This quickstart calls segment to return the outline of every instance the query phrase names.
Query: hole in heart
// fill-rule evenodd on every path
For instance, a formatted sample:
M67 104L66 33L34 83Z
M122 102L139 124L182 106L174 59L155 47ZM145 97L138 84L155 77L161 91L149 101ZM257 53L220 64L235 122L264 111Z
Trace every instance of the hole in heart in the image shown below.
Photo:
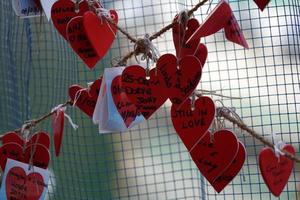
M146 80L150 80L150 76L146 76Z

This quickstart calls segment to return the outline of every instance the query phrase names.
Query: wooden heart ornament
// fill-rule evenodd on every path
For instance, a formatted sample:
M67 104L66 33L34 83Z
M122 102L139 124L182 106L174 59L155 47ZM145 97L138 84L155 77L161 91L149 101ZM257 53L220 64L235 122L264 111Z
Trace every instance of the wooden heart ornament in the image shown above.
M39 200L44 190L45 184L42 176L38 173L34 172L27 175L26 174L24 170L20 167L14 167L10 169L8 173L5 181L6 185L6 193L7 199L26 200Z
M62 143L63 136L64 132L64 110L62 109L58 109L54 114L52 117L52 126L54 142L55 150L55 155L58 156L59 156Z
M157 73L160 80L163 80L164 86L167 90L166 91L170 100L175 106L179 106L190 96L197 86L200 80L202 73L202 66L199 60L194 56L186 56L181 59L177 65L177 59L174 55L170 54L165 54L161 56L157 62Z
M279 157L276 156L272 148L267 147L263 149L262 150L259 155L259 165L262 176L267 186L274 196L279 197L284 188L287 183L292 171L295 162L282 155ZM282 149L289 152L294 155L295 155L295 151L293 146L291 145L285 145Z
M229 168L232 163L238 152L238 148L239 148L237 139L233 132L226 130L219 130L213 134L213 138L211 138L211 133L208 131L206 135L200 141L190 152L191 156L198 168L202 174L211 184L221 175Z
M123 119L126 126L128 128L135 119L138 114L139 116L139 112L137 108L134 103L130 101L130 100L127 96L121 85L122 77L121 75L115 77L111 84L111 91L112 97L118 111Z
M84 88L78 85L73 85L70 87L69 88L69 95L72 101L76 103L75 104L76 106L90 117L92 117L96 104L100 88L102 81L102 77L98 79L88 88Z
M83 26L83 18L82 16L79 16L72 18L67 25L67 40L69 41L70 45L72 48L76 53L84 62L87 65L89 69L93 69L96 64L100 59L100 58L87 37L85 30Z
M114 10L109 10L108 13L110 15L109 19L103 16L99 16L94 13L95 12L90 11L86 12L83 17L83 23L86 34L92 46L95 50L100 59L102 59L108 51L110 48L116 36L116 33L117 29L116 25L118 22L118 16L116 11ZM101 11L97 14L101 15Z
M269 4L270 0L254 0L254 1L260 9L262 11L265 9L268 4Z
M83 16L83 14L89 10L88 2L86 1L81 1L79 4L79 12L74 11L76 10L74 1L68 0L57 0L53 5L51 9L51 17L53 24L59 33L67 40L67 25L72 18L79 16Z
M126 94L129 99L136 107L139 112L148 120L152 114L164 104L168 97L166 93L165 87L164 87L161 79L156 74L155 69L150 70L149 75L151 77L146 77L146 72L144 68L137 65L126 67L122 74L121 85Z
M195 101L195 109L191 111L192 107L190 99L187 99L181 107L177 109L176 106L172 105L171 110L171 116L173 125L177 133L178 134L188 150L189 150L203 138L210 127L215 117L216 110L215 105L213 101L210 97L202 96Z
M240 171L244 164L246 157L246 150L244 146L240 141L237 155L236 156L228 169L212 183L212 185L217 192L220 193L236 176Z

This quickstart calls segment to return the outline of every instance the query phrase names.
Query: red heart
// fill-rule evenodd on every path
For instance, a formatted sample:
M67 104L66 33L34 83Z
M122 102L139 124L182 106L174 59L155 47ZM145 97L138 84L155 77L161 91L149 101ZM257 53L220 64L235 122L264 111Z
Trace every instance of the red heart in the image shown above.
M239 149L237 154L235 158L228 169L212 183L212 185L217 192L220 193L234 178L239 172L243 166L245 161L246 155L246 151L244 146L240 141L239 144Z
M268 4L269 4L270 0L254 0L254 1L260 9L262 12Z
M267 147L262 150L259 155L259 164L261 173L264 180L269 189L272 193L274 196L279 197L284 188L287 183L292 171L295 162L282 155L278 158L275 154L272 148ZM295 151L292 145L285 145L283 149L289 152L294 155L295 155Z
M20 135L15 132L8 132L7 134L6 132L2 138L2 143L3 145L9 143L16 143L22 146L24 145L24 140L22 139Z
M211 35L217 32L223 28L225 28L225 35L227 39L240 45L248 49L248 45L240 28L234 16L231 8L227 1L223 0L221 0L219 3L201 25L187 41L188 44L192 44L192 40L197 40L197 39Z
M81 1L79 5L79 13L75 12L75 4L73 1L69 0L59 0L54 3L51 9L51 17L53 24L59 33L67 40L67 34L66 29L67 31L67 25L72 18L79 16L83 16L84 13L89 10L88 2L86 1Z
M178 16L176 16L174 20L176 22L172 29L173 31L173 40L176 51L176 54L179 59L184 57L185 56L189 55L193 55L197 57L202 65L203 66L204 66L207 56L208 52L206 46L203 44L199 44L200 42L200 38L197 39L190 43L186 43L187 41L191 36L198 28L199 27L199 23L197 19L193 18L188 20L186 30L183 28L186 28L177 22Z
M44 132L41 131L34 134L29 140L30 141L25 142L23 138L18 134L14 132L9 132L4 135L2 139L2 144L11 143L16 143L22 146L24 146L25 143L26 145L26 146L37 143L43 145L49 149L50 145L50 138L48 134Z
M191 99L186 100L182 106L178 109L172 104L171 111L171 115L173 126L188 150L190 150L194 145L198 143L208 130L210 127L215 117L216 110L215 105L212 99L208 97L202 96L195 101L195 109L191 111Z
M165 54L158 59L157 66L158 76L160 80L164 83L168 96L171 101L175 106L179 106L190 96L197 86L200 80L202 73L202 68L201 64L198 59L194 56L186 56L179 61L179 68L178 70L177 59L174 55L170 54Z
M150 79L147 79L145 70L143 67L135 65L136 66L132 66L126 67L122 74L122 78L121 83L122 87L130 101L134 103L140 113L148 120L152 114L164 104L168 97L165 95L167 95L161 79L156 75L156 69L152 69L149 73Z
M138 112L137 108L134 103L131 102L127 96L126 93L121 86L122 77L121 75L115 77L111 84L111 94L117 109L123 119L125 124L127 127L127 129L130 125L135 119L139 112Z
M67 25L67 39L73 49L77 54L85 63L91 70L101 58L98 56L96 51L87 37L85 30L83 26L83 18L82 16L79 16L72 18Z
M34 144L27 146L25 150L23 160L20 160L25 163L32 164L34 166L42 168L47 169L50 161L50 153L48 149L43 145L39 144ZM30 162L31 160L31 163Z
M211 184L223 173L225 172L232 163L238 152L238 142L236 137L232 131L226 130L221 130L213 133L213 143L211 137L211 133L208 131L199 143L192 149L190 153L192 158L196 164L198 168L203 175Z
M94 13L90 11L85 13L83 17L83 22L86 34L91 44L97 53L100 59L104 57L104 56L110 48L116 36L116 32L117 30L116 25L113 25L118 23L118 16L116 11L114 10L110 10L109 13L112 19L112 23L104 17L101 17L101 18Z
M26 174L24 170L20 167L12 167L7 174L5 182L6 184L6 193L7 199L24 200L39 200L43 192L46 185L44 182L42 175L36 172L31 173L27 175Z
M23 150L22 146L16 143L7 143L0 147L0 164L2 171L4 171L6 166L7 158L14 159L12 160L22 161L23 159Z
M44 146L48 149L50 148L50 139L49 135L45 132L41 132L43 131L36 133L35 133L26 144L26 146L28 146L34 144L40 144Z
M64 131L64 110L62 109L58 109L54 114L52 117L52 126L54 141L55 148L55 152L56 156L59 156L62 142Z
M96 104L100 88L102 80L102 77L98 79L88 88L90 89L84 88L80 87L82 86L76 85L72 85L69 89L69 95L71 99L74 103L75 100L75 105L81 110L89 116L92 117Z

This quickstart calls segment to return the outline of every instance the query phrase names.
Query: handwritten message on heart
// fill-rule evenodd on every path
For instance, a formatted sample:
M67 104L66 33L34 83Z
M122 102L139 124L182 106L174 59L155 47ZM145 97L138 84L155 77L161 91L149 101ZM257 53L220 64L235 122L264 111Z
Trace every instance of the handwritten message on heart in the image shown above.
M237 155L236 156L231 164L226 171L213 182L212 185L217 192L220 193L236 176L239 172L243 166L246 158L246 151L244 146L240 141Z
M75 104L76 106L90 117L94 116L93 115L99 92L102 81L102 78L99 78L91 85L89 89L88 88L84 88L78 85L73 85L70 87L69 88L69 95L72 101L76 103Z
M121 84L122 80L122 76L116 76L112 82L111 87L111 91L113 99L118 111L123 119L127 128L128 128L135 119L138 114L139 116L139 112L137 108L134 103L130 101L130 100L127 96L125 91L122 87Z
M237 139L235 135L231 131L227 130L219 130L213 134L213 140L211 137L211 133L208 131L206 135L200 141L190 153L195 163L202 174L211 184L221 175L227 170L232 163L238 152L238 148L239 148Z
M279 156L279 158L276 156L272 148L266 147L260 152L259 157L259 165L262 176L266 184L273 195L277 197L280 196L280 195L284 188L287 183L292 171L295 162L282 155ZM291 145L285 145L282 149L289 152L294 155L295 155L295 150L293 146Z
M126 67L122 74L122 78L121 83L122 87L130 101L134 103L140 113L148 120L154 112L168 99L167 95L161 79L156 74L155 69L150 70L149 75L149 80L146 76L146 72L144 68L140 66L134 65L136 66L132 66Z
M224 28L225 30L225 35L227 39L242 46L246 48L249 48L243 33L242 32L235 18L231 8L227 1L225 0L221 0L219 3L205 20L203 23L194 33L188 40L187 43L191 43L194 40L196 40L202 37L205 37L213 34Z
M89 69L93 69L96 64L100 59L100 58L91 43L88 39L83 25L83 18L82 16L78 16L71 19L67 25L67 40L69 41L70 45L72 48L76 53L84 62L87 65Z
M16 143L7 143L0 147L0 165L2 170L4 171L6 164L8 158L15 160L20 161L24 160L23 149L24 148L20 145Z
M88 4L87 1L83 1L79 3L79 12L75 12L75 4L73 1L69 0L59 0L54 3L51 9L51 17L53 24L59 33L67 40L67 25L70 21L72 19L75 17L79 16L83 16L84 13L89 10Z
M175 106L179 106L190 96L197 86L200 80L202 73L202 67L200 61L194 56L186 56L179 61L179 67L177 64L177 59L174 55L170 54L165 54L161 56L157 62L157 73L160 80L163 80L164 86L167 90L166 91L170 100Z
M42 175L39 173L31 173L27 175L26 174L24 170L20 167L15 167L11 169L10 169L8 173L5 181L6 183L6 191L7 199L26 200L39 200L43 192L45 187L47 186L44 182Z
M211 98L204 96L200 96L195 102L195 106L194 110L191 110L192 104L191 106L191 101L189 98L178 110L174 104L171 108L171 116L173 125L176 131L187 148L189 150L203 138L210 127L215 117L216 110L214 102Z

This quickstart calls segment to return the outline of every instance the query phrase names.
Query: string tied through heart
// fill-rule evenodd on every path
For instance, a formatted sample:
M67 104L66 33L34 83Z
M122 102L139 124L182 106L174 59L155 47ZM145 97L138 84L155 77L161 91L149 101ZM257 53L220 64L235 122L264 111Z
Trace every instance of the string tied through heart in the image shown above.
M274 152L277 158L278 158L278 163L280 160L280 156L284 156L285 154L286 153L282 152L283 147L287 144L286 143L282 141L279 141L275 143L274 146Z
M76 0L75 3L75 11L74 9L75 13L79 13L80 11L80 6L81 0Z
M111 11L102 7L98 8L96 8L96 13L99 18L100 18L101 22L102 25L104 20L105 22L108 26L111 32L114 36L115 37L116 37L116 33L114 31L111 26L111 23L115 24L113 23L115 22L113 22L115 18L110 12Z
M55 107L51 110L51 113L56 112L59 110L63 111L64 115L64 117L65 117L67 118L69 123L75 131L79 128L79 126L73 122L72 118L67 114L66 115L66 110L67 108L62 104L59 105Z
M180 11L177 18L177 22L179 26L179 49L177 61L177 65L179 68L179 64L181 57L181 50L184 44L184 41L189 18L188 12L189 11L185 9L181 11Z

